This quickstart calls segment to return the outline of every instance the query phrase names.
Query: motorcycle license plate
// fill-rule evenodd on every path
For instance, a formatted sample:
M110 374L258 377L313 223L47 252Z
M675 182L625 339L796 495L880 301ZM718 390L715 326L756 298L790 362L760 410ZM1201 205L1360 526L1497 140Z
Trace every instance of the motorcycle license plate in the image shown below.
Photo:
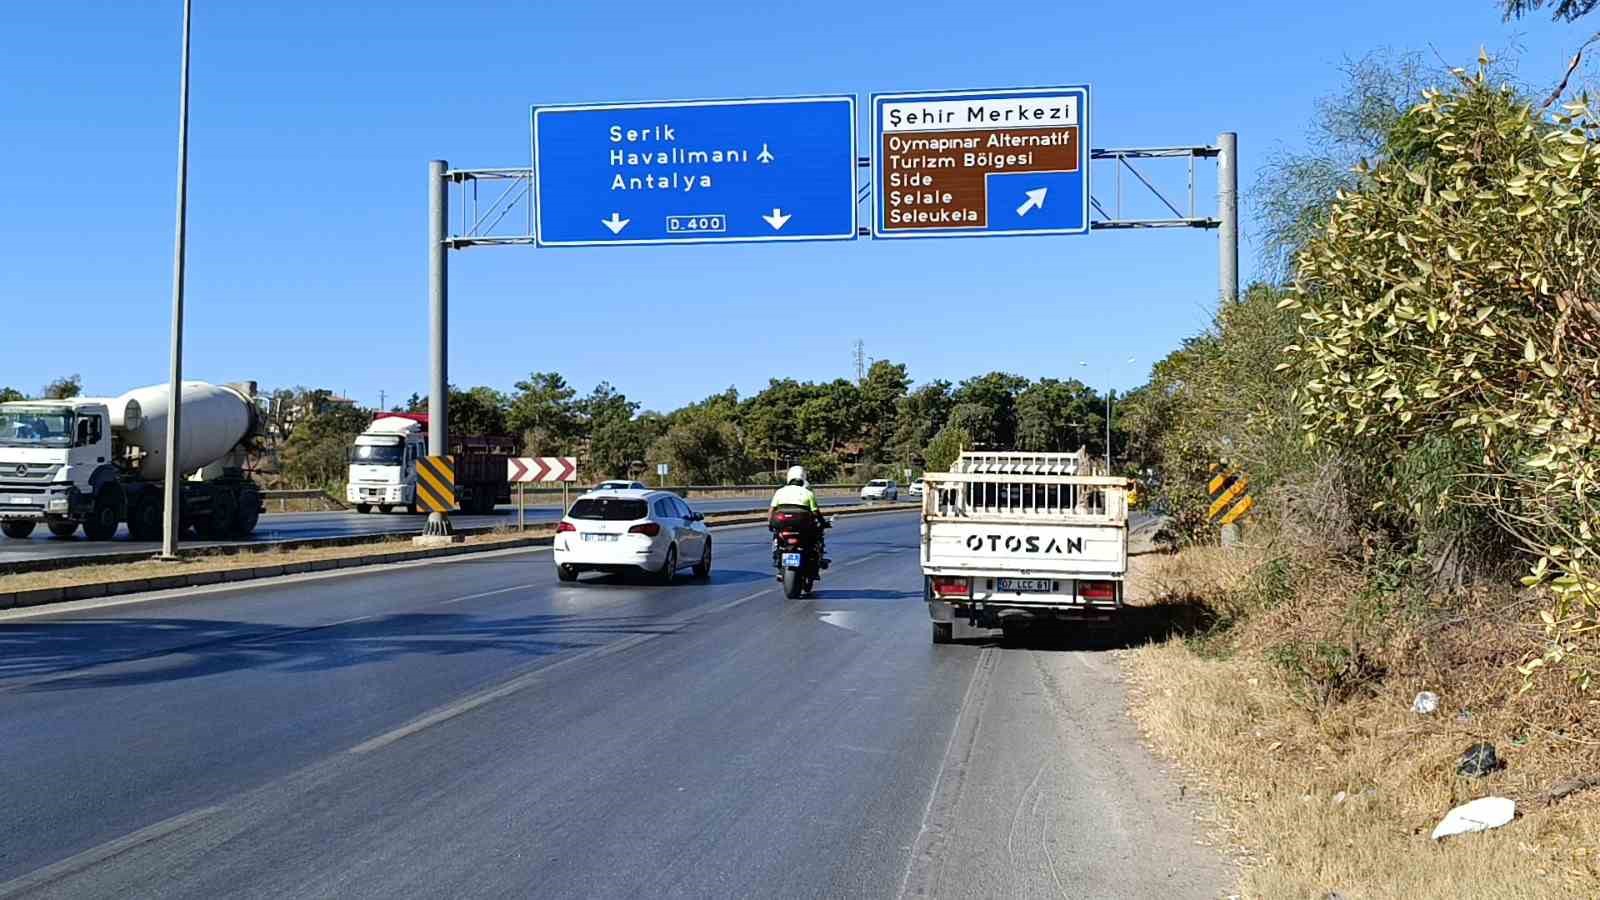
M782 556L782 565L787 568L799 568L801 565L801 553L784 553Z
M1033 593L1049 593L1052 589L1052 581L1045 579L1024 579L1002 578L997 580L997 590L1004 592Z

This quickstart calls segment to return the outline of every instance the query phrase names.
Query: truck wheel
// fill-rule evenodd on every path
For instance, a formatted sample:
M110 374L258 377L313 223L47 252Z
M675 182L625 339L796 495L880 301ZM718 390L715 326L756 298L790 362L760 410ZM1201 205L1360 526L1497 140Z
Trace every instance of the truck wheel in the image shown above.
M255 529L260 517L261 500L258 492L249 489L239 492L239 504L233 521L232 530L233 536L240 538L249 537Z
M83 522L83 530L87 539L93 541L107 541L114 537L120 523L116 507L103 497L96 501L88 519Z
M71 521L48 521L47 526L51 534L58 538L69 538L74 536L79 528L78 523Z
M372 509L372 504L357 503L354 508L357 513L365 515L370 513Z
M6 537L19 540L28 538L32 533L36 523L31 520L16 520L0 523L0 530Z
M393 506L389 504L380 504L377 508L381 514L388 514L392 512Z
M948 644L953 643L953 623L934 622L932 625L932 644Z
M161 501L154 497L133 503L129 513L129 531L131 540L145 542L158 540L162 535L164 527Z
M214 490L211 495L211 510L196 521L196 530L201 538L209 540L222 540L230 536L238 510L236 498L231 492L224 490Z

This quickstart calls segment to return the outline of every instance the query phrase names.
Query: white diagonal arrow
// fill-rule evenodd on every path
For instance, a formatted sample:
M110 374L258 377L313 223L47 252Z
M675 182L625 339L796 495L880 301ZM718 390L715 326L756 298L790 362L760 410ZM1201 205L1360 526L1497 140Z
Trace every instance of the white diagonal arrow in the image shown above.
M781 230L786 223L792 216L792 214L783 214L779 208L775 207L770 215L765 215L761 217L776 231Z
M629 219L620 218L619 213L613 212L609 219L602 219L601 222L615 235L625 228L631 220Z
M1016 211L1019 216L1023 216L1035 208L1041 208L1044 204L1046 195L1048 188L1038 188L1024 192L1027 199Z

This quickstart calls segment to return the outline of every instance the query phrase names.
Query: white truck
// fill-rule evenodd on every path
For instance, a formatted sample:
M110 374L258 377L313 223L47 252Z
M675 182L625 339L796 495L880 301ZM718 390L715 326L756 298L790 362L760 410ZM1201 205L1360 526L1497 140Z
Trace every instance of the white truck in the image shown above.
M1128 479L1077 474L1087 466L1084 452L1070 453L964 452L946 473L926 472L921 518L921 563L934 643L950 643L958 620L983 629L1045 621L1109 620L1121 606L1127 565Z
M27 538L41 522L57 537L71 537L81 525L89 540L109 540L126 521L132 541L156 541L162 536L166 442L171 394L166 384L134 389L118 397L20 401L0 404L0 532L13 539ZM182 409L178 469L185 477L180 487L181 525L208 539L237 538L252 534L263 507L260 489L245 473L245 454L261 423L253 385L222 386L185 381L181 393Z
M427 414L385 413L379 414L355 440L349 450L346 498L358 513L369 514L375 506L381 514L399 508L411 513L418 512L416 460L428 455ZM458 507L468 514L492 514L497 503L510 501L506 461L517 454L515 437L450 435L447 450L452 459Z

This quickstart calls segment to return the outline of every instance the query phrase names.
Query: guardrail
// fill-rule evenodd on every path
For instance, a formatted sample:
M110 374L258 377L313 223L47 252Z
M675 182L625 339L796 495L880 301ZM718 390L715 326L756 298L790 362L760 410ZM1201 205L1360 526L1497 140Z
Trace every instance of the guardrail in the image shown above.
M772 493L782 486L781 484L707 485L673 485L659 486L646 483L647 488L668 491L687 497L696 495L743 494L759 495ZM863 484L816 484L811 487L817 494L858 494ZM526 493L528 497L561 496L561 487L526 487ZM579 484L569 487L577 495L589 489L587 485ZM899 485L903 491L907 486Z
M298 500L321 500L338 509L349 509L343 501L324 490L315 489L305 490L266 490L261 492L263 498L267 505L268 511L272 511L271 504L276 500L278 504L278 512L287 511L287 505L289 501Z

